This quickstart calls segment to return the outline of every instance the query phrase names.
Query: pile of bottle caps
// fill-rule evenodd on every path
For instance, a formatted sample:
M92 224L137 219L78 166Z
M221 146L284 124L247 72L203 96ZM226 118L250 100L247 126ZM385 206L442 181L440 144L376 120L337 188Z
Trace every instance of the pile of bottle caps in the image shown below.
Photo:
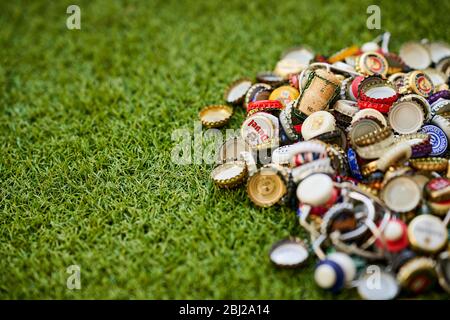
M450 46L441 42L420 41L403 43L398 54L388 50L390 34L386 33L371 42L347 47L328 57L316 54L308 47L298 47L285 52L273 71L256 74L256 81L246 78L235 81L225 90L225 105L206 106L199 115L203 125L211 128L224 126L238 106L245 108L247 116L242 125L239 134L225 141L218 151L218 162L210 175L216 185L222 188L245 186L250 200L258 207L284 205L293 209L301 226L308 236L303 239L294 237L275 242L268 256L277 267L300 268L315 255L318 260L314 274L315 281L319 287L336 293L345 288L355 288L363 299L392 299L401 294L417 294L441 288L450 294L450 253L448 224L450 219L450 171L448 147L450 136Z

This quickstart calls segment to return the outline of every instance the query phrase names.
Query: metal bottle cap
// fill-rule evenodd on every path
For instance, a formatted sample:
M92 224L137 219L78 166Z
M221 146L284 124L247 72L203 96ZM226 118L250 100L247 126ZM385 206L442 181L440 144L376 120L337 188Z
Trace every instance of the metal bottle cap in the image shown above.
M408 235L411 245L417 250L427 253L433 254L438 252L446 246L448 239L448 231L442 220L435 216L428 214L423 214L414 218L410 223L408 227Z
M284 268L294 268L302 266L305 263L309 256L308 250L304 243L300 239L296 238L287 238L289 239L284 239L275 243L272 247L269 254L270 259L276 266Z
M203 125L209 128L216 128L221 127L227 123L231 117L233 113L233 108L225 105L211 105L213 106L208 106L202 109L199 114L200 119Z

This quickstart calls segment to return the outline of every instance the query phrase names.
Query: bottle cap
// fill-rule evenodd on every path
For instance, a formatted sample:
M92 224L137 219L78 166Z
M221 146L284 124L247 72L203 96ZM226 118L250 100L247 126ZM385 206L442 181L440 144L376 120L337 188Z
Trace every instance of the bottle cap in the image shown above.
M436 64L435 69L447 75L448 77L450 74L450 57L444 57L446 58L442 58L441 61Z
M372 42L367 42L362 45L360 49L363 52L372 52L380 50L380 47L377 42L371 41Z
M406 74L401 72L397 72L397 73L392 74L388 79L389 82L393 84L396 88L397 91L402 87L404 86L404 77Z
M272 119L267 116L269 115L262 112L253 115L246 119L243 123L241 127L241 136L244 141L252 148L257 149L262 149L274 146L277 142L278 136L278 131Z
M434 157L429 157L427 158L423 158L411 159L410 162L411 167L419 171L434 171L438 172L447 170L448 165L448 161L446 158Z
M342 129L337 126L335 130L326 132L314 137L314 139L316 139L326 143L330 145L336 145L342 148L342 149L346 149L347 147L347 138L345 133Z
M380 125L384 127L388 125L386 119L381 112L377 111L378 110L368 108L368 109L361 110L356 113L353 117L352 122L352 124L364 118L376 120L376 122Z
M448 77L443 73L433 68L429 68L422 71L430 78L432 82L434 87L437 88L443 85L445 85Z
M309 256L308 250L304 243L300 239L296 238L287 238L289 239L284 239L274 244L271 249L269 255L271 261L277 266L283 268L296 268L301 266L305 263Z
M343 270L341 266L337 263L331 260L326 259L319 262L315 269L314 276L315 281L318 286L324 289L329 290L333 292L338 292L344 287L345 283L345 275Z
M328 175L320 173L316 173L309 176L300 182L297 188L297 197L301 203L308 204L312 206L320 206L326 204L332 196L334 188L332 179Z
M438 216L442 216L444 217L448 212L450 208L450 200L446 200L448 201L436 202L428 201L428 203L427 204L432 213Z
M272 162L279 165L287 165L289 164L292 157L292 155L290 151L292 145L286 145L276 148L272 153Z
M430 42L432 43L427 43L426 46L428 48L431 58L434 63L438 63L440 61L444 58L450 56L450 47L447 43L441 42Z
M335 104L334 105L334 109L335 111L347 116L352 117L357 113L359 109L358 108L357 103L351 100L337 100Z
M276 100L280 101L284 108L288 104L295 100L299 95L299 91L296 89L290 86L282 86L280 87L279 87L273 91L272 92L269 97L269 100Z
M247 169L246 165L244 161L230 161L232 162L227 162L220 165L215 168L211 173L211 177L216 185L222 188L232 188L239 185L244 181L247 176Z
M279 119L281 125L288 138L292 141L296 141L300 140L300 136L294 126L293 109L293 105L294 101L290 103L280 112Z
M389 252L396 253L400 252L408 247L409 243L407 232L407 226L402 220L398 219L390 219L387 223L383 231L384 239L384 243L378 238L376 243L378 247L382 248L386 248Z
M237 105L238 104L242 103L247 92L250 88L252 84L251 80L244 78L243 79L239 79L233 82L227 89L224 94L224 100L228 103Z
M388 63L388 75L390 75L401 72L404 70L408 68L402 59L396 54L392 52L383 52L383 54L386 59Z
M241 160L241 153L246 151L250 151L249 146L239 137L233 137L226 140L219 149L217 155L217 163L221 164L226 162L233 161Z
M397 275L397 279L400 285L405 289L410 292L414 294L418 294L426 291L430 289L434 284L436 280L435 263L432 259L424 257L416 257L418 258L413 258L404 264L399 270Z
M445 251L439 255L437 267L437 271L440 285L447 293L450 293L450 251Z
M445 114L450 112L450 100L444 99L438 99L433 102L430 107L433 113L437 115ZM441 91L436 94L438 94L441 92L448 92L446 89L445 91Z
M348 72L346 73L352 74L356 73L356 71L354 67L344 62L339 61L332 64L332 66L336 69L334 70L338 70L343 73ZM345 78L346 77L342 74L338 74L335 76L342 80L343 81Z
M358 96L358 90L360 83L366 78L363 76L358 76L354 78L350 86L349 95L352 100L357 101L359 97Z
M282 176L281 170L277 169L272 165L266 165L258 170L258 171L249 178L247 186L247 192L250 199L254 204L260 207L269 207L274 205L280 201L287 191L286 182Z
M339 51L332 55L328 58L328 62L333 64L333 63L345 60L348 57L355 55L359 53L359 49L358 46L354 46L356 45L349 47L347 47Z
M424 188L427 199L428 199L435 202L439 202L446 201L450 200L450 180L446 178L441 177L439 178L434 178L428 181Z
M360 297L366 300L391 300L396 298L400 291L400 288L395 276L393 274L379 269L373 270L369 267L362 273L358 281L357 290ZM375 280L374 272L377 272L376 277L376 282Z
M410 223L408 227L408 235L411 245L417 250L427 253L434 254L442 250L447 245L448 237L448 232L445 225L438 217L428 214L421 214L423 215L416 216Z
M445 134L448 140L449 138L450 140L450 119L442 116L440 115L435 115L432 120L431 123L435 125L441 129Z
M360 158L365 159L377 159L381 157L395 144L395 140L394 136L390 136L380 141L367 146L361 146L363 147L358 146L356 147L356 151Z
M358 92L359 100L366 101L374 103L392 105L392 103L396 101L398 97L396 88L393 84L383 79L378 76L369 76L363 80L360 84L358 88Z
M257 100L257 96L259 92L264 92L264 96L263 99L262 98L258 98L258 100L265 100L268 99L269 94L267 93L272 91L272 87L270 85L263 83L257 83L255 84L254 84L250 87L245 95L244 102L244 106L246 109L249 103Z
M371 145L377 143L378 143L392 136L392 130L390 127L386 126L386 127L376 130L370 132L354 140L355 143L358 147Z
M371 51L373 52L366 52L356 58L355 68L357 72L362 73L368 75L381 75L386 76L388 69L388 64L385 58L381 54Z
M256 101L250 102L247 106L247 117L248 117L258 112L262 112L273 113L280 112L283 108L283 106L281 102L277 100L258 100L260 101Z
M425 115L423 109L417 102L413 101L407 101L399 100L393 104L388 114L389 123L393 130L401 134L408 134L417 132L423 124L425 119Z
M361 118L355 122L353 122L349 128L349 138L352 145L352 147L356 145L355 141L364 136L374 131L382 129L381 128L381 126L377 120L372 118Z
M446 152L448 145L448 140L443 130L438 127L434 125L426 125L422 127L421 132L427 133L430 137L430 141L432 146L432 151L429 156L438 156L443 154Z
M421 71L413 71L404 76L404 86L399 89L400 94L410 93L414 93L422 96L426 98L433 94L434 90L434 86L432 81L428 75Z
M278 62L275 68L274 73L279 76L285 79L288 79L288 76L292 74L297 74L299 73L307 67L308 66L304 64L295 59L291 58L284 58Z
M354 262L350 256L342 252L334 252L328 255L327 256L327 260L330 260L335 262L339 264L344 272L345 277L344 282L349 283L354 280L354 279L356 275L356 267Z
M348 149L347 151L348 163L351 173L353 177L359 180L361 180L363 179L358 162L356 154L353 149L349 148Z
M432 151L432 147L430 141L430 136L425 133L418 132L418 133L409 134L396 136L395 139L395 143L404 142L408 143L412 149L412 158L426 157Z
M330 112L324 111L317 111L308 116L304 122L302 126L301 133L305 140L309 140L323 133L335 130L336 126L336 122L334 116Z
M414 180L407 176L401 176L393 179L388 182L384 187L381 193L381 197L384 202L388 208L396 212L407 212L412 210L416 208L420 202L422 194L418 186Z
M399 252L392 256L392 262L391 266L393 272L398 273L399 270L405 263L414 258L418 255L413 251L409 249L405 249L405 250Z
M412 150L410 145L404 142L402 142L394 145L389 149L376 161L377 165L376 166L378 170L385 171L391 166L398 164L402 164L408 160L412 154Z
M306 68L314 58L314 52L312 49L305 46L300 46L302 47L297 47L291 48L287 50L282 54L281 59L281 60L286 59L291 59L296 61L301 65L302 65Z
M277 87L282 84L286 82L286 80L282 77L272 72L262 72L257 74L256 79L259 83L265 83L273 87Z
M415 42L407 42L402 45L399 51L399 56L410 68L415 69L425 69L432 63L431 59L430 54L427 48L423 45L419 43Z
M228 122L231 117L233 113L233 108L225 105L211 105L213 106L208 106L202 109L199 114L200 119L203 125L209 128L216 128L224 126Z

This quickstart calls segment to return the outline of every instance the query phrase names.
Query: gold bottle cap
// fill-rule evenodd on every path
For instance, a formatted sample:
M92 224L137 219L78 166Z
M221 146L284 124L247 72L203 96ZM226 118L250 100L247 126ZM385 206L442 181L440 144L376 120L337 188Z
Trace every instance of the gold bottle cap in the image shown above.
M450 208L450 201L438 202L433 202L429 201L428 204L433 214L440 216L445 216Z
M407 74L404 78L404 86L400 88L399 92L402 94L409 93L413 93L417 94L426 98L433 94L435 88L433 83L431 79L428 75L421 71L414 71Z
M372 131L366 134L359 137L354 141L357 146L365 146L372 145L372 144L380 142L392 136L392 129L388 126L383 128Z
M416 250L432 254L439 252L447 245L448 239L448 231L442 220L435 216L427 214L422 214L413 219L408 226L408 236L411 244Z
M377 166L380 171L385 171L391 166L397 164L402 164L410 158L412 154L412 150L410 145L404 142L402 142L393 146L383 155L377 160L378 164Z
M221 164L214 169L211 173L211 177L216 185L222 188L232 188L239 185L243 182L247 175L247 169L246 165L244 161L232 161Z
M411 159L410 162L410 166L415 169L419 171L438 171L436 172L445 171L448 167L448 161L446 158L434 157L431 157L427 158L421 158Z
M401 267L397 275L397 279L400 285L405 289L413 293L419 293L423 292L432 287L436 280L435 261L429 258L423 257L415 258L410 260Z
M223 105L212 105L204 108L200 111L199 116L201 121L203 125L209 128L216 128L224 126L228 122L231 117L233 113L233 108L229 106Z
M266 166L261 168L254 174L249 178L247 186L247 192L249 197L254 204L260 207L269 207L274 205L281 200L283 196L287 193L286 183L281 174L272 166Z
M355 67L357 72L362 73L368 75L379 75L386 76L388 69L388 63L384 56L376 52L367 52L357 57Z

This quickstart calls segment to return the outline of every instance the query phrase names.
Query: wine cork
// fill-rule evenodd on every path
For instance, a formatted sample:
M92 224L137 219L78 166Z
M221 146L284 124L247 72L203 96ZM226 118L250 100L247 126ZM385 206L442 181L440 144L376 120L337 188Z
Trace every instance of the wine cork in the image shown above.
M300 99L297 105L297 109L304 114L309 115L317 111L326 110L334 97L340 84L339 79L332 73L322 69L318 69L312 73L309 85L303 91Z

